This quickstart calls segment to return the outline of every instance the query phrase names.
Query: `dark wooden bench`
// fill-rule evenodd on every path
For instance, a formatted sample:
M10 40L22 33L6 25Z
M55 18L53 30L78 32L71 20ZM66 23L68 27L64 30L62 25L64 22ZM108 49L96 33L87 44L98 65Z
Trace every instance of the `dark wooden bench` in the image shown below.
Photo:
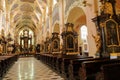
M56 69L58 74L61 74L63 72L61 70L62 58L60 55L58 58L57 56L56 65Z
M79 59L89 59L94 57L86 57L80 56L74 57L76 56L72 57L62 58L61 71L62 69L62 76L67 79L68 79L69 76L68 71L69 73L68 67L69 69L70 60Z
M43 54L36 54L35 57L36 58L39 60L40 60L44 63L46 64L53 69L56 70L56 63L58 55L56 54L52 54L48 53L50 54L45 53Z
M101 66L101 72L96 76L96 80L120 80L120 63L115 63L117 64L108 64Z
M4 56L0 56L0 78L1 78L5 75L8 70L12 65L16 60L17 62L18 56L19 55L6 55Z
M95 80L96 78L97 73L98 73L102 70L100 68L102 67L100 66L107 64L120 63L120 60L118 59L111 59L113 60L107 59L108 60L104 59L106 60L102 60L90 61L86 61L82 62L81 67L79 70L79 72L80 80Z
M98 60L109 59L107 58L93 58L87 57L89 58L78 59L70 60L70 62L68 70L69 76L69 80L79 80L80 79L79 74L79 68L81 67L81 63L85 61L91 61Z

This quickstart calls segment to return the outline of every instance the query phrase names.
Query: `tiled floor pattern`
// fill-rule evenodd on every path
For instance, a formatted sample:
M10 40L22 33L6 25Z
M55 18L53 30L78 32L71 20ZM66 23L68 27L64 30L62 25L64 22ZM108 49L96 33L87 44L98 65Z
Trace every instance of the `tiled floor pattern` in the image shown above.
M46 65L32 57L27 57L25 58L19 58L17 62L15 62L15 63L9 70L3 79L4 80L65 80L62 78L48 67Z

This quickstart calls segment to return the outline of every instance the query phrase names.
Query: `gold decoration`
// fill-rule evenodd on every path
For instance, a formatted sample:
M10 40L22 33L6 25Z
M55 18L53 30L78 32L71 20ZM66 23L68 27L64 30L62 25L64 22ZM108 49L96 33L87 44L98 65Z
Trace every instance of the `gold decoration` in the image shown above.
M96 49L97 47L96 53L99 53L101 46L101 40L100 33L96 33L98 34L96 36L92 35L92 37L94 38L96 45Z
M111 3L107 1L105 2L106 1L101 1L101 4L100 9L101 13L109 14L113 15L113 11L112 4Z
M105 23L100 23L100 27L105 27Z
M3 51L3 48L1 44L0 45L0 53L4 52Z
M106 2L105 5L105 13L111 14L112 15L113 14L113 10L112 5L110 2Z

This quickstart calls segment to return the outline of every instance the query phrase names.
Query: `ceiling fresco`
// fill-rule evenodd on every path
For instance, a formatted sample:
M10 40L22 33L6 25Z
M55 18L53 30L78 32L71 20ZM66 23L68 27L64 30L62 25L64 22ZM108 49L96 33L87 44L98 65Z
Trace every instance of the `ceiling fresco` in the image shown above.
M41 13L44 13L45 8L47 4L47 0L7 0L7 2L10 8L10 16L12 25L16 28L23 27L26 25L27 26L34 28L38 27L36 26L38 25L35 25L39 23L41 19L40 19L43 14Z
M32 12L34 11L33 7L29 4L27 3L28 4L25 3L21 5L20 8L21 11Z
M27 2L34 3L35 0L19 0L23 2Z
M18 4L14 4L11 9L12 10L16 9L19 5Z

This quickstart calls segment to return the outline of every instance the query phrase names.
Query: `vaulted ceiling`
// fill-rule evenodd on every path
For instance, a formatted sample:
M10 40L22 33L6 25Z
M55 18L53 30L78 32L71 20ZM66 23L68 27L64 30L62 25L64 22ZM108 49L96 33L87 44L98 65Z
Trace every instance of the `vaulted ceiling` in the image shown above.
M7 6L10 12L10 19L12 26L13 27L17 28L21 28L27 26L31 28L31 29L35 29L38 25L36 24L39 24L42 18L42 14L43 15L47 4L47 0L6 0L6 1L8 5L9 6Z

